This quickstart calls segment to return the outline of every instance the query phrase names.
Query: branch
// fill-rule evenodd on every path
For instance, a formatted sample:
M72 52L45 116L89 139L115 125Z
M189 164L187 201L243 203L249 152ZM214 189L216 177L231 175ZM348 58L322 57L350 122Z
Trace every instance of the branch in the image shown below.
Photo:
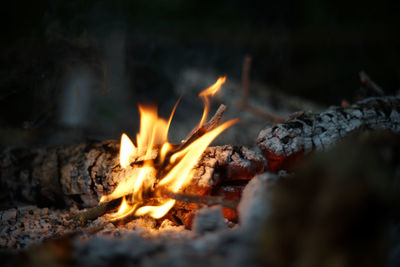
M248 99L250 91L250 75L251 63L252 59L250 56L246 55L243 62L242 73L242 100L236 104L241 109L246 110L256 115L264 118L273 122L278 123L284 122L285 120L284 118L278 115L271 112L266 111L260 108L254 106L249 103Z
M196 128L191 132L189 134L185 141L172 152L172 154L178 151L182 150L188 146L194 141L196 140L203 135L218 126L221 119L226 110L226 106L222 104L221 104L214 115L208 122L204 124L200 127Z
M78 213L69 217L68 220L73 220L80 223L82 225L84 225L89 221L96 219L101 216L111 211L112 210L114 210L121 204L122 198L118 198L106 203L102 203L95 207L91 208L86 211Z
M248 103L248 98L250 90L250 75L251 63L252 59L251 56L247 55L244 58L242 70L242 103L243 105L247 105Z
M364 71L359 72L360 80L367 88L371 89L379 96L385 96L385 93L383 89L373 81L371 79Z

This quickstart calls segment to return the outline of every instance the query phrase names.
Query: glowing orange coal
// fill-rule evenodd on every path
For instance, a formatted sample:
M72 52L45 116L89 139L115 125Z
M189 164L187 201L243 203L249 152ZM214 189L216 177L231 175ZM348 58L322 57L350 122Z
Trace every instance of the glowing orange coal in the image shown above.
M144 215L148 215L154 218L162 218L174 205L176 200L167 198L159 198L149 204L145 197L151 192L155 192L163 190L168 192L177 193L181 192L191 181L193 176L193 168L200 158L204 151L215 138L222 132L235 123L238 120L231 120L224 123L212 130L202 135L183 149L174 152L174 146L167 141L169 127L176 107L176 104L173 110L168 121L158 117L156 107L150 106L139 105L140 119L140 130L136 137L136 145L132 142L126 134L122 134L120 150L120 164L122 168L129 169L134 161L140 159L143 164L136 166L118 185L112 194L103 196L99 202L106 202L114 199L124 197L118 212L109 216L111 220L119 219L131 214L138 216ZM207 119L209 109L210 97L216 94L227 78L223 77L217 80L214 84L200 93L199 96L203 99L204 105L204 109L202 117L197 127L201 127ZM160 166L164 166L167 171L163 177L158 177L162 170L159 170ZM157 156L153 156L156 150Z

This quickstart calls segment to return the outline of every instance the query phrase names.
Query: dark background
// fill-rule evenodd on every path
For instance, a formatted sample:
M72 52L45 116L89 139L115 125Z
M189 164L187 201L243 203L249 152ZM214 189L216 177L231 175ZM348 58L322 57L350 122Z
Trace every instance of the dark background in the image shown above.
M384 1L321 1L313 0L291 1L215 1L155 0L151 1L105 0L77 1L40 0L36 1L16 1L1 4L0 83L0 145L20 145L66 143L93 139L118 138L123 129L133 135L137 128L136 102L158 102L162 114L167 114L182 91L176 88L186 86L178 83L188 70L195 70L196 77L205 73L216 78L220 75L227 75L228 79L240 82L244 55L252 55L251 80L274 90L302 97L323 105L338 105L342 99L353 101L360 88L359 71L363 70L390 94L397 92L400 84L400 71L399 4L389 4ZM210 84L208 80L196 84L198 92ZM201 107L201 102L192 107Z

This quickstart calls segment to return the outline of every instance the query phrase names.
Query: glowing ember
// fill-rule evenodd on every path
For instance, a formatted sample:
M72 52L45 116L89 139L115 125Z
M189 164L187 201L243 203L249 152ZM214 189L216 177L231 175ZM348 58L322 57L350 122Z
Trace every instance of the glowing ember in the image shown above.
M134 172L132 172L120 182L112 194L102 197L100 202L106 202L114 199L124 197L119 210L114 214L110 215L110 219L114 220L122 218L131 214L138 216L148 215L154 218L161 218L174 206L175 200L167 198L157 197L156 190L177 193L181 192L190 182L193 176L193 168L197 163L204 151L209 145L219 134L238 121L236 120L231 120L202 135L182 149L178 151L174 151L174 146L168 142L167 137L170 124L177 105L176 104L168 121L158 117L156 107L139 105L140 119L140 131L136 137L136 147L126 134L122 134L120 152L120 164L122 168L131 168L130 164L140 160L141 164L136 167ZM223 77L218 79L216 83L203 91L198 95L203 99L204 105L204 109L202 117L197 127L201 127L207 119L209 109L210 97L216 94L227 78ZM149 196L152 192L154 196L150 206L148 199L144 196ZM163 177L159 177L161 172L166 173ZM157 156L153 157L156 150ZM161 170L159 166L163 166Z

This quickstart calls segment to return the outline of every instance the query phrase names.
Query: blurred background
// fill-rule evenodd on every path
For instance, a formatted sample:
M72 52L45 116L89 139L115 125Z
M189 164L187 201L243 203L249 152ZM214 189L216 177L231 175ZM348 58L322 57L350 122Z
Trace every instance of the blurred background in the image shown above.
M170 140L179 143L199 120L202 110L202 102L197 96L200 91L215 82L219 76L227 75L227 83L213 101L213 111L221 103L227 104L229 110L224 119L239 117L242 122L225 133L216 143L243 144L252 147L260 129L274 123L262 114L239 107L243 97L242 77L244 72L250 80L249 103L262 110L284 117L297 110L317 110L330 105L340 105L342 100L355 101L360 93L359 72L363 70L389 94L397 93L400 83L400 67L399 4L368 0L346 1L287 0L254 2L239 0L206 1L164 0L94 0L76 1L46 0L2 2L1 7L0 78L0 146L32 146L84 142L92 140L117 139L123 131L134 137L138 127L137 102L158 103L160 115L167 118L176 100L183 95L172 125ZM246 72L244 66L245 57L251 58Z

